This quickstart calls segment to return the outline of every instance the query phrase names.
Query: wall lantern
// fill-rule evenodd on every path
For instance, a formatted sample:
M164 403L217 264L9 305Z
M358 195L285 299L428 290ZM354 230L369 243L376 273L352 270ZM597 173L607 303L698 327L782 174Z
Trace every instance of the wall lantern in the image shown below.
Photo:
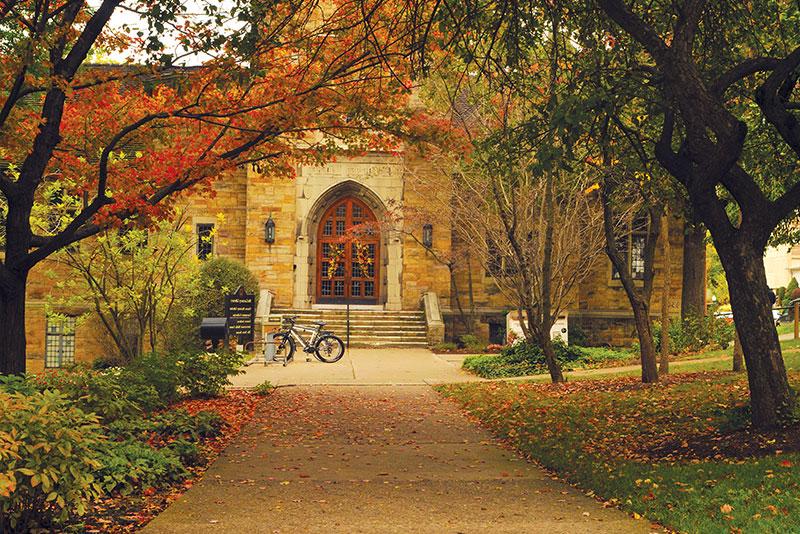
M275 223L270 213L269 219L265 222L265 242L270 245L275 242L275 238L276 232Z
M422 232L422 242L424 247L428 248L432 248L433 236L433 229L431 224L424 224Z

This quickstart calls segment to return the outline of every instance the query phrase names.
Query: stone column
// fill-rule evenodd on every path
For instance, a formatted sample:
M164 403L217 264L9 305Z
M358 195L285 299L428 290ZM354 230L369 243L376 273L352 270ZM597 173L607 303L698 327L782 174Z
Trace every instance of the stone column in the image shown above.
M402 288L401 284L402 278L402 241L399 236L395 235L395 232L391 232L387 241L387 264L386 268L387 284L387 298L385 306L386 310L402 310Z
M307 237L302 235L297 238L295 247L296 253L294 259L295 270L294 275L293 307L299 309L306 309L311 307L311 296L309 293L309 284L310 280L309 269L309 259L310 245Z

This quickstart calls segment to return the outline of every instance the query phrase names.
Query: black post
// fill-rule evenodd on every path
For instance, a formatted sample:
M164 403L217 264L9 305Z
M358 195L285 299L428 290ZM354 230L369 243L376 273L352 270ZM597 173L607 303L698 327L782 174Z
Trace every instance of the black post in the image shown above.
M346 307L346 346L349 352L350 344L350 304L351 303L347 302Z

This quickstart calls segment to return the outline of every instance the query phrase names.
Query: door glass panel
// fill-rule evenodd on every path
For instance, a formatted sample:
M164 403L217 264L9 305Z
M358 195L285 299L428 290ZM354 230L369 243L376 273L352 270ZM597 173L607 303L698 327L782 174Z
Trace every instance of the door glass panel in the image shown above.
M379 271L377 261L380 256L379 233L373 213L361 202L351 197L338 202L326 212L322 218L322 226L318 228L317 262L320 268L316 271L319 278L317 296L335 302L343 302L349 298L373 303L378 296L378 279ZM352 233L359 243L345 237ZM357 227L355 231L350 229Z

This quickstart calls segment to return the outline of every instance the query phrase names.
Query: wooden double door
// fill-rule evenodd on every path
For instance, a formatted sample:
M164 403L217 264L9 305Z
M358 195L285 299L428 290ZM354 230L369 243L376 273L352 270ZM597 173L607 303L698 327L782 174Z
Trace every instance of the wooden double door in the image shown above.
M378 304L380 294L380 233L377 220L372 210L361 201L352 197L346 197L336 201L325 213L320 222L317 239L316 299L318 303L327 303Z

